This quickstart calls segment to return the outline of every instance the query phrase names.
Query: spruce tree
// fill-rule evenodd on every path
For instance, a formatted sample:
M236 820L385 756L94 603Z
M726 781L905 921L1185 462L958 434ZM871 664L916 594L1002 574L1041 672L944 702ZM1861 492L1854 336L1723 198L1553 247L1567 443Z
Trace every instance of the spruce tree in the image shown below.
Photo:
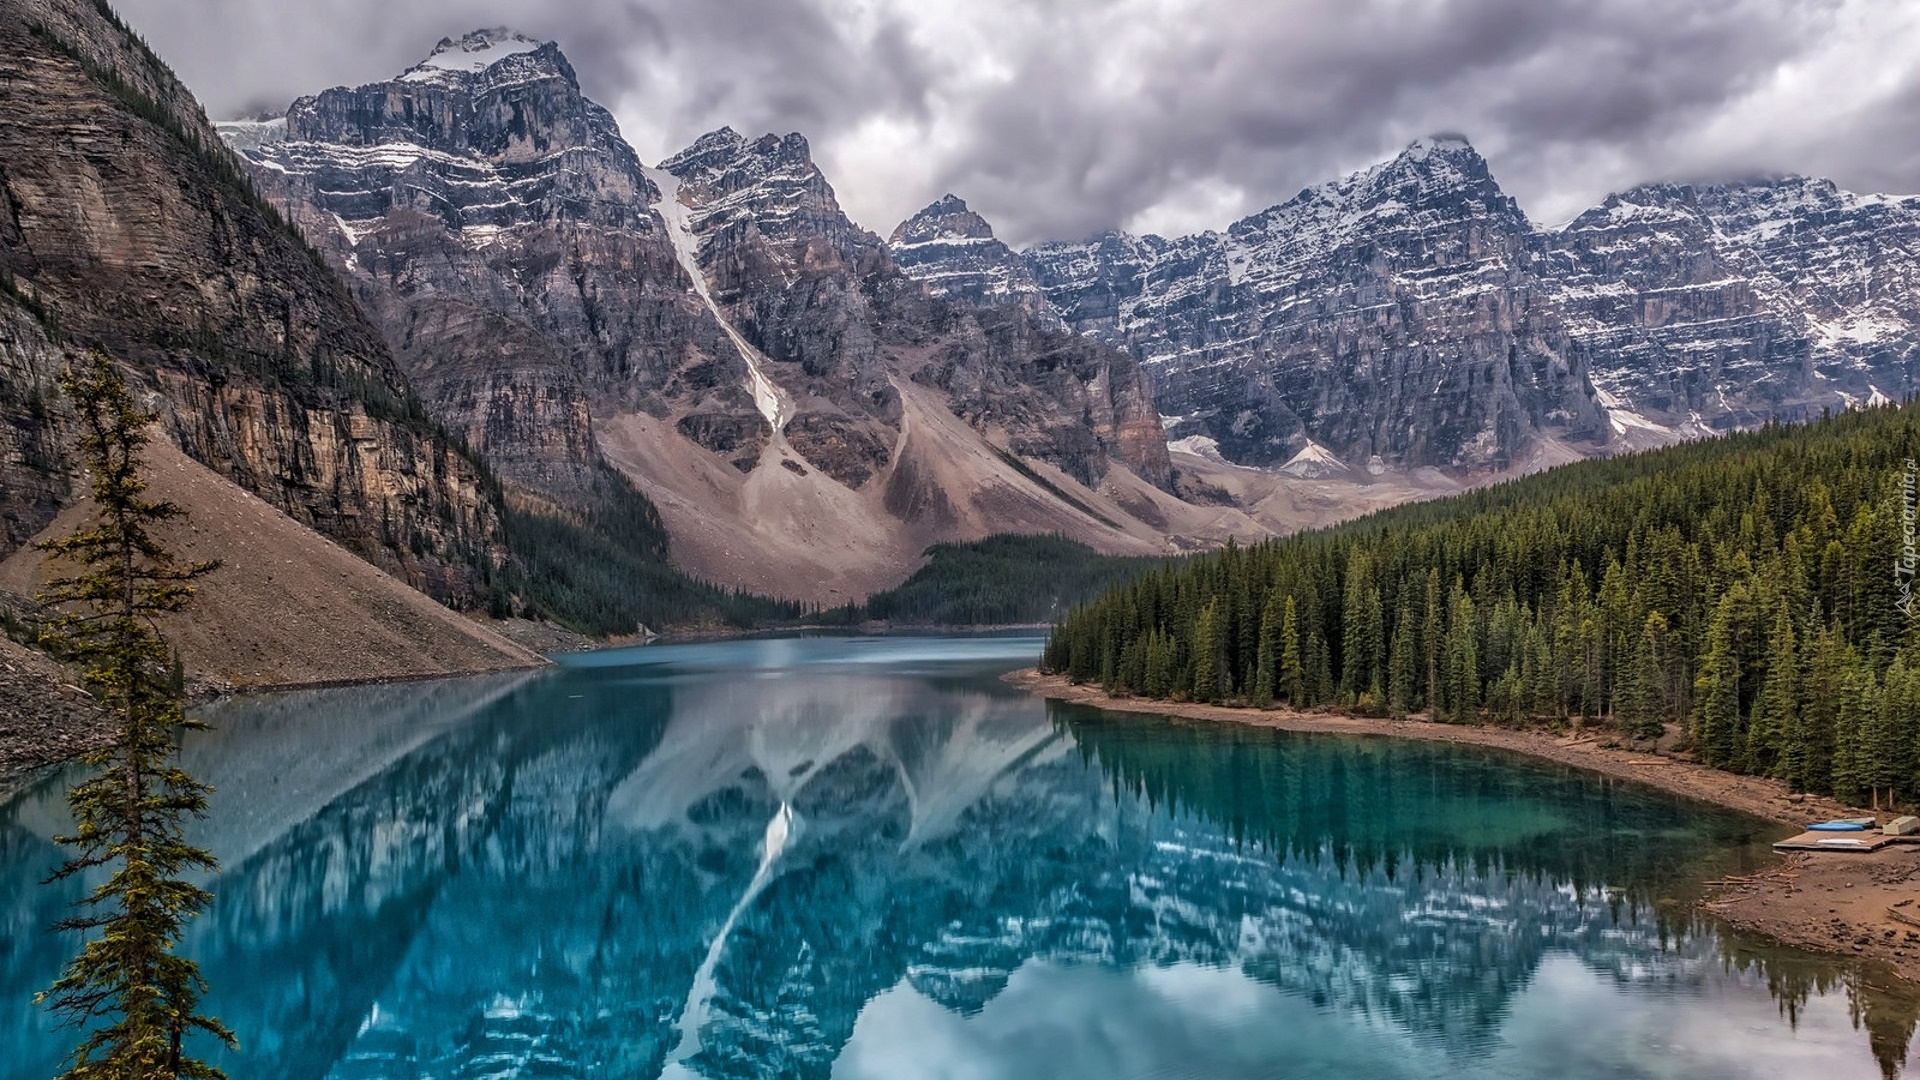
M1258 708L1269 708L1275 699L1276 675L1279 666L1280 636L1278 607L1279 596L1270 595L1263 608L1259 626L1255 668L1250 695L1251 703Z
M1722 598L1707 632L1707 651L1702 659L1695 689L1697 714L1694 727L1695 750L1703 764L1728 769L1734 765L1741 742L1739 700L1740 668L1733 646L1732 611L1731 598Z
M1443 692L1445 699L1446 719L1458 721L1470 718L1479 707L1482 693L1481 672L1476 637L1476 616L1474 603L1462 584L1456 581L1451 594L1446 635L1446 677Z
M1426 680L1425 706L1431 718L1438 718L1441 706L1442 607L1439 570L1434 566L1428 570L1424 596L1424 611L1422 635Z
M1669 682L1667 651L1669 627L1667 621L1659 611L1648 612L1637 642L1634 658L1623 689L1622 716L1630 722L1629 730L1635 739L1656 740L1664 733L1666 716L1670 705L1666 695Z
M1219 662L1222 645L1220 630L1219 603L1215 600L1208 603L1202 609L1196 622L1193 637L1194 655L1192 697L1196 702L1211 702L1217 700L1221 692L1221 668Z
M1784 603L1778 611L1770 636L1766 673L1747 733L1747 763L1750 770L1758 775L1785 776L1789 768L1787 758L1796 754L1789 741L1800 736L1798 651L1791 619Z
M233 1034L217 1020L195 1011L206 986L195 962L174 954L186 923L212 898L183 875L217 868L211 854L184 842L184 821L204 814L210 789L178 767L174 729L200 726L184 717L180 690L172 676L170 651L154 626L155 618L184 609L192 594L191 582L213 566L178 562L154 534L155 527L182 515L177 505L145 498L139 455L155 416L137 408L116 363L99 351L60 378L82 426L79 447L90 474L95 518L68 536L39 545L44 550L79 567L78 573L51 581L40 598L53 610L42 639L52 651L84 666L87 685L118 723L113 741L84 758L92 772L67 792L76 832L60 840L77 852L55 875L57 880L99 868L109 874L79 905L81 913L60 922L60 929L92 935L49 990L36 997L83 1034L63 1078L213 1078L225 1074L186 1053L185 1036L197 1030L233 1047Z
M1288 593L1284 602L1282 620L1280 665L1278 679L1285 692L1288 704L1296 709L1306 706L1306 672L1303 664L1296 603L1292 595Z
M1397 719L1404 718L1410 711L1415 692L1415 684L1418 678L1416 658L1413 641L1413 617L1411 607L1403 603L1399 611L1391 639L1389 682L1389 707L1392 716Z

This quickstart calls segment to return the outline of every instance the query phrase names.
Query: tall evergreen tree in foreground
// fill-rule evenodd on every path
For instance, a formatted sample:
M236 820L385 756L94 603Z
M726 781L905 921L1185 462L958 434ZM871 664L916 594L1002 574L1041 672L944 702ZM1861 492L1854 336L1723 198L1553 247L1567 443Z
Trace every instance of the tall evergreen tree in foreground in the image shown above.
M145 498L138 455L155 416L137 408L116 363L99 351L60 379L81 423L80 449L90 476L95 518L71 534L39 547L78 566L76 574L51 580L40 599L54 611L41 638L58 655L84 665L86 683L118 722L114 741L84 758L93 771L67 793L77 831L60 841L77 852L55 875L56 880L99 869L107 876L58 927L90 936L52 988L37 998L84 1034L61 1077L73 1080L223 1078L222 1071L186 1055L182 1044L189 1032L202 1031L233 1047L234 1035L219 1021L195 1012L206 985L195 962L173 954L187 920L204 908L211 896L182 875L216 868L212 855L183 841L184 821L204 814L210 789L179 768L173 729L198 726L185 717L167 646L154 626L155 617L183 609L192 595L191 581L213 565L179 563L153 535L153 528L182 514L177 505Z

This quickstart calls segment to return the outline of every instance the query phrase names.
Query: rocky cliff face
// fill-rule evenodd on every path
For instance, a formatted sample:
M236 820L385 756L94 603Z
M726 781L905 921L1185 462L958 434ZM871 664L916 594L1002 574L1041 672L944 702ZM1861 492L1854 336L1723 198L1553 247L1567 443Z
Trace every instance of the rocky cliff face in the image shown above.
M190 455L277 507L447 601L472 599L476 570L497 556L498 507L479 469L428 422L378 336L324 265L257 198L191 97L156 58L100 6L69 0L0 0L0 200L0 268L10 297L0 301L0 409L8 409L4 551L18 545L71 490L59 402L48 382L73 349L104 348L141 376L170 436Z
M303 97L283 117L222 125L262 189L293 218L348 281L438 418L463 433L525 497L568 504L603 485L602 455L660 506L686 564L703 577L765 591L837 600L900 580L928 543L1001 531L1064 531L1110 548L1160 547L1152 527L1113 509L1093 509L1033 469L1052 468L1078 484L1099 485L1117 463L1163 490L1172 484L1164 440L1146 383L1127 354L1073 335L1037 305L936 295L897 269L885 243L847 218L800 135L748 139L723 128L655 168L642 167L606 112L582 96L572 69L556 47L499 29L443 41L427 60L390 81Z
M753 427L756 419L740 359L695 299L652 204L660 197L606 110L582 96L573 69L557 48L499 29L443 40L426 60L390 81L300 98L279 121L222 126L253 163L256 181L342 270L438 417L461 432L512 480L564 498L588 491L601 465L591 429L594 405L676 415L683 432L717 449L714 433Z
M848 487L859 488L887 465L899 434L901 404L877 311L863 285L870 276L890 270L882 243L843 214L830 185L812 161L807 141L797 134L751 140L722 128L661 164L660 176L674 203L669 209L684 232L690 274L699 274L719 317L738 332L763 392L761 410L798 453Z
M1465 141L1445 136L1418 141L1389 163L1316 188L1219 232L1175 239L1110 233L1081 242L1040 244L1020 256L1056 311L1077 331L1131 349L1149 369L1177 444L1300 475L1337 473L1352 467L1446 467L1468 475L1647 445L1910 394L1920 346L1920 198L1852 195L1825 181L1796 178L1714 186L1654 185L1619 194L1558 231L1533 227ZM895 237L896 258L934 290L1020 296L1021 280L952 200L930 208Z
M1020 255L995 237L991 225L959 198L949 193L898 226L889 239L889 248L898 266L910 276L926 284L931 295L955 297L979 305L1016 303L1047 328L1064 328L1064 323Z
M1170 240L1111 234L1077 244L1043 244L1026 253L1027 264L1071 327L1134 351L1152 372L1174 436L1210 439L1230 461L1279 466L1331 454L1353 465L1497 470L1523 464L1541 438L1591 440L1604 437L1602 414L1586 383L1586 363L1561 314L1529 274L1531 227L1512 200L1499 191L1480 156L1460 140L1422 139L1388 164L1321 186L1219 232Z
M1066 333L1037 297L980 289L922 288L895 263L896 251L846 218L800 135L749 140L725 128L703 138L661 166L678 181L677 198L686 205L699 266L712 282L714 299L731 322L772 362L767 374L798 400L823 403L814 411L802 406L786 427L787 436L803 454L824 443L836 452L819 454L825 468L841 448L859 448L842 468L879 468L897 434L900 414L896 381L903 377L941 391L953 411L1018 454L1049 462L1085 484L1096 484L1115 460L1162 488L1170 485L1170 469L1146 384L1127 355ZM981 227L955 199L943 221L916 218L900 231L930 238Z
M1593 380L1622 434L1646 439L1749 427L1769 419L1804 420L1826 410L1902 397L1912 391L1920 352L1920 197L1866 196L1840 191L1829 181L1789 178L1719 186L1651 185L1615 195L1542 241L1541 270L1567 314L1573 334L1593 356Z
M48 525L74 492L66 453L71 435L55 377L66 355L50 339L25 292L19 297L0 294L0 555L17 549Z

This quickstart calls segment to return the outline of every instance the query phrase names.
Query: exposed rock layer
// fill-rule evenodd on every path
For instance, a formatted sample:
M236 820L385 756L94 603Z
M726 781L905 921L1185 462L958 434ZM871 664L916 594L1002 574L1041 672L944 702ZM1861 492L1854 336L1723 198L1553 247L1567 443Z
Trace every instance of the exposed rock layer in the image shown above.
M527 497L564 504L589 488L602 453L662 508L683 566L725 583L823 599L849 599L904 578L928 543L1010 530L1064 531L1112 550L1160 550L1185 544L1111 506L1097 510L1034 469L1057 469L1071 485L1089 489L1123 469L1167 490L1173 475L1147 384L1129 355L1072 334L1030 303L934 296L895 266L885 243L846 218L802 138L711 133L657 169L642 168L605 111L581 95L573 71L556 47L496 29L442 42L428 61L389 81L301 98L283 118L222 126L260 184L346 277L439 419L460 431Z
M0 265L14 298L0 302L2 406L14 409L5 462L6 551L29 535L71 491L59 403L48 385L70 350L101 346L140 375L170 437L196 459L290 515L449 602L472 598L475 567L497 556L498 510L480 470L428 422L377 335L324 265L257 198L192 99L160 62L99 7L74 0L0 0L0 206Z
M1022 256L1056 310L1077 330L1133 350L1153 373L1173 437L1209 439L1229 461L1267 465L1333 456L1349 466L1445 467L1468 474L1550 463L1573 453L1609 452L1905 395L1920 355L1920 199L1851 195L1824 181L1792 178L1708 187L1653 185L1618 195L1559 230L1535 228L1495 183L1484 160L1461 139L1435 136L1372 170L1316 187L1219 232L1174 239L1110 233L1077 243L1041 243ZM932 248L900 236L903 264L937 288L1021 290L1018 276L968 243Z

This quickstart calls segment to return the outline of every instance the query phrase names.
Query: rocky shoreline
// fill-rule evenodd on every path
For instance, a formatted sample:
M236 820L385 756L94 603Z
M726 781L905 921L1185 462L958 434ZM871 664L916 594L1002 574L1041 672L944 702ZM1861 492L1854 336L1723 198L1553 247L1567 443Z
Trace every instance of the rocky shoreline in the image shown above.
M1292 731L1395 737L1497 748L1584 769L1780 823L1782 838L1812 820L1864 813L1824 797L1791 795L1780 781L1726 773L1687 760L1623 748L1605 729L1566 733L1438 723L1418 719L1396 720L1123 698L1030 668L1004 675L1004 681L1045 698L1104 709L1196 720L1232 722ZM1920 992L1920 845L1894 845L1872 853L1805 853L1790 855L1758 875L1712 883L1698 907L1735 927L1801 948L1874 961Z
M45 769L70 761L106 743L113 733L111 719L77 683L77 678L48 656L0 636L0 803L5 801Z

